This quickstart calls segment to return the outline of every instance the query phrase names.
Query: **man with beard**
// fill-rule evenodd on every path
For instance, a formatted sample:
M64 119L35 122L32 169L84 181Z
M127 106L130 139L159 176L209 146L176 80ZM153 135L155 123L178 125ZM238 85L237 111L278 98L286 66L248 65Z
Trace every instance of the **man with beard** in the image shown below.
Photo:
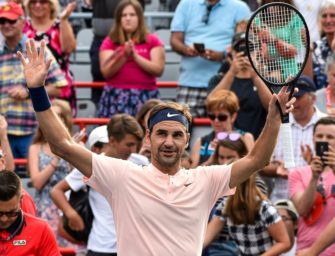
M269 162L276 140L281 122L280 113L276 106L278 100L285 114L292 111L295 99L288 101L289 95L286 91L287 87L283 88L280 93L272 96L269 106L267 121L263 131L251 152L245 157L229 165L201 166L193 170L187 170L180 167L182 155L189 142L189 126L192 117L187 108L175 102L158 104L151 110L146 133L146 138L152 149L151 165L143 167L131 163L131 162L92 153L84 147L74 142L51 108L50 102L43 86L50 61L44 61L45 42L41 43L41 48L38 52L32 40L26 46L28 60L19 52L20 59L23 65L29 91L40 126L54 154L58 155L70 163L88 177L88 184L105 196L112 208L116 230L118 255L201 255L203 241L210 211L218 198L233 194L236 186L247 179L250 175L264 167Z

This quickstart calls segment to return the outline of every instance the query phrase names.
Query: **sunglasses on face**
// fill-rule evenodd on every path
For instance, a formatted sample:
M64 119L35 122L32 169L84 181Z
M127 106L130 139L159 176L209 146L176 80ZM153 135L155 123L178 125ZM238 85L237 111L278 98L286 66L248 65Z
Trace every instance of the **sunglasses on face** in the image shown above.
M236 141L240 139L241 135L241 134L234 132L219 132L217 135L217 139L220 140L224 140L228 138L231 141Z
M18 215L20 211L20 210L16 211L2 212L0 210L0 217L4 216L4 215L8 217L9 218L18 216Z
M220 114L216 116L216 115L209 113L208 116L211 121L215 121L213 120L217 119L221 122L226 121L228 119L228 115Z
M3 24L7 23L11 25L13 25L18 21L16 20L11 20L4 18L0 18L0 25L5 25Z

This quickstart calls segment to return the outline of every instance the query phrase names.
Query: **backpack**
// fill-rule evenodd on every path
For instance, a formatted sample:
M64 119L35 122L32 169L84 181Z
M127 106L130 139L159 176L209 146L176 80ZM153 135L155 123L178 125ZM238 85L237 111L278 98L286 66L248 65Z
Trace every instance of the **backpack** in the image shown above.
M90 233L94 216L89 202L89 186L85 186L87 187L86 189L82 189L76 192L71 190L69 201L70 205L74 208L81 217L83 220L85 226L84 230L80 231L75 231L70 228L68 219L64 214L63 219L63 229L76 241L80 243L80 242L87 243L88 237Z

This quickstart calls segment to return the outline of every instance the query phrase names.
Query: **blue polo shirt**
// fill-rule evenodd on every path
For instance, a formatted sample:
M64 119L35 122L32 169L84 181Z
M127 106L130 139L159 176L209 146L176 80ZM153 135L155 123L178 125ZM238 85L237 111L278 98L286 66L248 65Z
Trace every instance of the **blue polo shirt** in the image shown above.
M171 32L183 32L186 46L195 43L205 43L205 48L221 52L225 51L230 44L235 31L236 25L239 21L248 19L251 13L249 7L243 2L239 0L220 0L211 10L207 24L203 23L203 18L207 11L207 1L203 0L182 0L179 4L175 12L171 25ZM183 86L199 88L207 88L209 79L217 72L222 62L214 61L209 61L201 57L187 57L183 56L180 70L179 85Z

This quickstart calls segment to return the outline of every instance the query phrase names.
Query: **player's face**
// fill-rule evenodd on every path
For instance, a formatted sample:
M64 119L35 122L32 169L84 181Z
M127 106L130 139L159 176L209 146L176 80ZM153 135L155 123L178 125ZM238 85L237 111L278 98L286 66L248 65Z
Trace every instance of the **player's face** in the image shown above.
M8 228L12 223L14 223L17 218L17 213L20 209L20 198L16 196L13 197L13 198L7 201L0 201L0 230Z
M154 126L150 136L147 132L147 137L150 141L151 147L151 160L154 165L163 172L173 174L178 171L180 167L181 157L187 145L190 136L187 132L185 126L178 122L174 121L162 121Z
M331 7L326 9L321 12L320 20L321 26L321 30L326 34L333 34L335 31L335 8Z

